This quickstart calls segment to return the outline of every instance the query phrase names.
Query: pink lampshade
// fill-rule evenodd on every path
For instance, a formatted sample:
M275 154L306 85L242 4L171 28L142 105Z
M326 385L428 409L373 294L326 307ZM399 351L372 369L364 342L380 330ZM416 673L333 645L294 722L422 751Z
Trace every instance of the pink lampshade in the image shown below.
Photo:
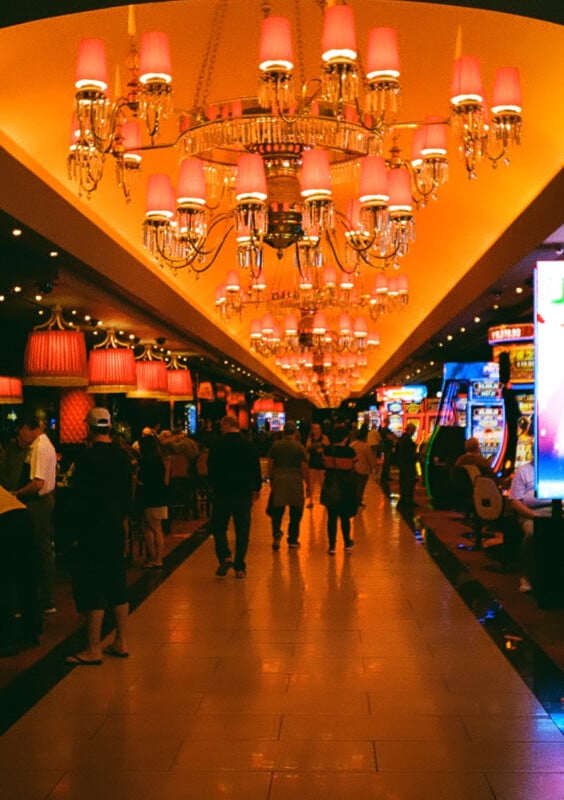
M142 35L140 46L139 69L139 79L142 84L154 82L165 83L171 83L172 79L171 75L172 71L168 39L165 33L159 32L147 32Z
M125 393L136 387L136 374L134 352L129 348L124 347L116 348L111 347L91 350L88 360L88 392L102 394L111 393Z
M353 11L350 6L342 5L335 5L326 8L324 14L322 38L322 60L329 63L337 61L354 61L357 56L357 47Z
M392 169L388 171L389 201L389 212L411 212L413 203L411 191L410 176L408 170L404 167Z
M368 331L368 323L366 318L362 317L356 317L354 324L354 336L357 338L366 338Z
M296 314L289 314L285 316L284 324L285 334L288 336L293 336L297 335L298 331L298 322Z
M520 77L519 69L516 67L504 67L497 69L495 76L491 110L493 115L497 115L505 113L516 113L520 115L522 108Z
M314 314L312 328L312 333L316 335L324 335L327 329L327 325L326 318L324 313L319 311Z
M399 296L399 282L397 276L390 276L388 283L388 292L389 296L394 297Z
M326 265L323 270L323 282L324 286L331 288L335 287L337 283L337 271L335 266L331 265Z
M167 369L167 380L168 392L170 396L169 400L180 401L189 401L194 399L193 386L190 370L186 369Z
M93 89L104 92L107 88L107 77L106 54L105 44L101 39L88 38L80 41L75 74L75 88L84 90Z
M290 71L293 67L293 54L290 23L287 18L272 16L263 18L260 42L260 70L265 71Z
M381 341L380 337L378 333L374 331L369 331L367 337L367 344L372 347L380 345Z
M317 148L304 151L302 158L301 179L301 195L306 198L311 197L329 197L331 194L331 181L328 152L323 149Z
M19 404L23 402L23 394L22 381L20 378L5 376L0 376L0 405L10 404Z
M378 78L384 78L389 77L398 78L400 74L399 52L398 48L396 31L392 28L386 27L378 27L370 30L368 36L368 41L367 58L365 67L366 77L368 81Z
M387 205L389 200L388 175L384 158L380 156L367 156L361 160L360 192L359 193L361 204L383 206Z
M397 287L399 295L404 295L408 294L409 289L408 284L408 276L405 274L399 274L396 276L397 282Z
M253 319L250 324L250 338L259 340L262 336L262 327L261 320Z
M451 103L456 106L469 102L473 102L481 104L483 101L483 92L479 61L475 56L461 56L454 61L453 74L451 88Z
M204 206L206 201L206 184L203 163L201 160L194 158L186 158L181 161L177 192L177 202L178 206L191 204Z
M266 336L270 336L274 330L274 325L275 325L273 316L270 314L266 314L262 320L262 334Z
M433 115L425 117L425 125L417 130L423 130L425 134L421 155L425 158L437 156L444 156L447 152L447 127L444 121L444 117Z
M386 294L388 291L388 282L386 276L382 273L378 273L376 276L374 285L373 289L373 293L377 295L380 294Z
M139 122L136 120L127 120L121 127L121 134L123 142L124 151L124 159L127 161L140 163L142 159L141 150L141 131Z
M174 192L169 176L162 173L157 173L149 176L146 199L146 218L170 219L174 216L176 206Z
M260 155L248 153L240 156L237 165L236 188L236 198L238 202L244 202L250 200L257 200L264 202L267 196L267 187L266 176L263 159Z
M230 270L227 274L226 279L225 286L226 292L236 292L240 291L240 281L238 272L235 270Z
M339 316L338 326L340 335L347 336L351 334L353 330L352 322L350 316L344 313Z
M88 375L86 349L84 334L78 331L49 329L30 332L24 354L23 384L37 386L85 386L88 382Z
M277 343L281 341L281 330L280 326L278 322L274 322L273 330L271 336L271 341Z

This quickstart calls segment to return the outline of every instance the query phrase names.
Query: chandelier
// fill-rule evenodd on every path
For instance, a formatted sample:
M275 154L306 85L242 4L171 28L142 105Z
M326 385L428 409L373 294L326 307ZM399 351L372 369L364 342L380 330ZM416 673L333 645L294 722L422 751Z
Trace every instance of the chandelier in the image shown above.
M319 76L307 81L304 74L300 0L296 0L296 59L288 19L271 15L271 3L260 2L263 17L260 38L259 80L256 98L241 97L219 103L208 103L207 91L221 42L228 0L217 0L192 108L177 111L177 137L172 143L156 143L164 119L172 113L172 68L166 35L158 32L144 33L139 45L130 6L127 92L113 101L108 98L104 45L99 39L81 41L76 78L75 110L68 161L69 173L78 183L80 192L90 195L100 183L108 155L115 161L118 182L129 199L129 178L139 169L144 150L176 146L182 155L176 189L165 172L149 175L143 245L159 264L175 270L188 267L198 273L211 267L231 233L236 238L238 267L248 269L251 282L263 283L264 246L272 247L280 257L291 247L301 277L330 262L351 275L368 266L383 268L395 264L406 254L415 237L414 209L422 208L448 178L447 125L457 133L468 176L475 178L479 162L506 163L511 145L519 144L521 131L521 100L518 68L502 67L496 73L491 104L486 103L478 59L463 54L454 62L449 117L432 115L416 122L398 119L401 69L394 29L380 26L369 30L365 61L359 57L351 5L318 1L323 13ZM336 209L332 186L353 177L359 189L345 210ZM413 130L411 153L406 156L399 147L399 136ZM150 143L142 144L140 120Z

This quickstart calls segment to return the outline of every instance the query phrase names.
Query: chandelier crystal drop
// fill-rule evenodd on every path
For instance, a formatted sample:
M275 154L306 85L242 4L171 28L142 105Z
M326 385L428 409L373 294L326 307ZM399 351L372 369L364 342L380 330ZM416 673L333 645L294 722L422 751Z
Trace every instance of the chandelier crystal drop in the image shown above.
M148 31L138 40L131 6L128 23L127 90L109 100L105 44L98 39L86 39L80 44L75 83L75 105L68 159L69 175L78 182L80 192L90 196L102 180L108 155L115 161L118 184L129 199L131 178L140 168L144 151L177 147L181 154L176 190L165 173L149 176L143 244L161 266L201 272L211 267L231 233L236 237L238 267L248 270L252 281L260 280L266 244L281 258L290 247L296 250L295 262L305 268L333 263L343 270L396 266L415 240L414 213L434 197L448 178L447 127L456 131L469 177L475 178L480 161L507 162L510 148L520 143L522 115L519 73L517 67L503 67L496 72L491 106L486 102L478 59L465 54L454 61L449 116L432 114L421 120L399 120L401 70L396 31L386 26L368 30L366 55L362 61L356 38L353 7L342 0L331 4L319 3L323 13L321 42L307 42L307 47L319 49L320 74L309 81L303 77L304 38L301 23L300 0L296 0L296 45L294 50L290 20L270 14L270 2L259 2L263 17L260 33L257 96L208 103L207 92L224 33L227 0L217 0L192 108L175 110L179 129L175 142L158 142L163 120L172 113L173 67L165 33ZM332 186L355 175L360 188L345 210L336 208ZM401 138L413 134L408 156ZM142 128L149 144L139 144Z

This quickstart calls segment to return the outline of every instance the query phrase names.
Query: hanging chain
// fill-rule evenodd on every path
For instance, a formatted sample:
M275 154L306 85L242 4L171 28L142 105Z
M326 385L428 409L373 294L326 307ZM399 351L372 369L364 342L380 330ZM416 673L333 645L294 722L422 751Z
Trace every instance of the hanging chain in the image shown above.
M305 87L306 83L305 72L304 51L303 34L301 20L301 0L295 0L295 16L297 48L298 74L301 88Z
M209 36L202 64L198 78L194 101L194 110L204 109L207 104L208 97L211 80L213 73L227 9L228 0L218 0L215 7Z

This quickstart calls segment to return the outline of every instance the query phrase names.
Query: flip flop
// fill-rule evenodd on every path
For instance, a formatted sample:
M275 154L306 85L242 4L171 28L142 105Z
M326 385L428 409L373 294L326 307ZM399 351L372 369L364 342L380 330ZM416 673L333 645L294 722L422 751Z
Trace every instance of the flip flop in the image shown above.
M129 652L125 652L119 651L112 646L113 645L108 645L103 651L106 655L121 659L129 657Z
M65 663L70 666L99 666L103 664L103 659L97 659L91 660L85 659L78 655L72 655L65 658Z

